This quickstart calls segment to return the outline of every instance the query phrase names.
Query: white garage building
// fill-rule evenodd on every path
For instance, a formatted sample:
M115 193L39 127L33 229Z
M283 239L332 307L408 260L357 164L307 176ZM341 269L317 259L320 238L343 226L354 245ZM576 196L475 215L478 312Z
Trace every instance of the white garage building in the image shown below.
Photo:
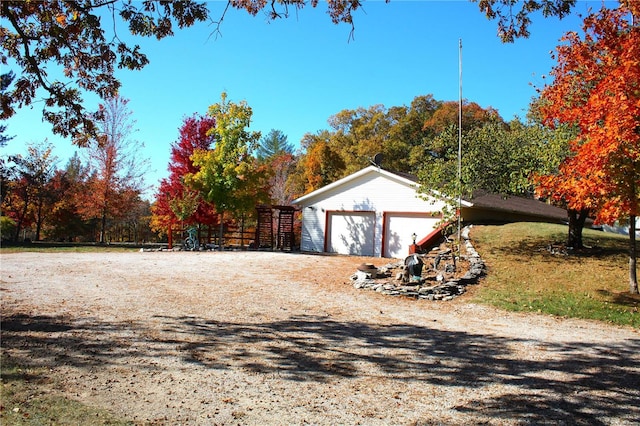
M435 231L442 217L443 202L434 198L426 200L418 195L416 189L418 184L407 176L396 174L375 166L370 166L353 174L299 198L293 201L302 209L302 223L301 250L309 252L324 252L377 257L404 258L409 254L409 247L413 242L412 234L416 234L418 242Z

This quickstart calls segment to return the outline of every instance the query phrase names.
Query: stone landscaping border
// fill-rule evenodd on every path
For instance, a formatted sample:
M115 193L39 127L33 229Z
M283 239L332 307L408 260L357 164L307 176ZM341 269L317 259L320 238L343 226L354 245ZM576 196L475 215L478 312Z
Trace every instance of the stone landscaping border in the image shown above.
M472 225L467 225L461 232L461 238L464 242L466 253L458 258L450 249L435 248L431 253L419 255L423 262L425 267L419 280L406 281L406 270L405 261L390 263L378 268L372 265L361 265L351 277L354 288L372 290L386 295L411 297L418 299L449 301L466 292L466 286L477 283L486 272L485 264L471 243L469 235ZM468 270L462 275L452 273L451 267L463 260L468 266ZM448 259L454 263L441 263Z

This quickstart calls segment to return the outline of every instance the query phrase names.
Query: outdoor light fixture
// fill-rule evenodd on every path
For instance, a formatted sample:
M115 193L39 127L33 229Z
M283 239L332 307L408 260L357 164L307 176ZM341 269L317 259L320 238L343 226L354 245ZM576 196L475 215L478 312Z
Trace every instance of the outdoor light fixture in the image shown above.
M416 240L417 236L415 232L411 235L413 241L413 245L417 244L416 243Z

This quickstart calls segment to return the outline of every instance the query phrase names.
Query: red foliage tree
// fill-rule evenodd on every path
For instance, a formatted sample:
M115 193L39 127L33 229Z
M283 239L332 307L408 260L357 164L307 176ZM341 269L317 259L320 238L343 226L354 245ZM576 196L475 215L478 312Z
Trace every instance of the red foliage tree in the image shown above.
M171 145L170 161L168 166L169 174L168 178L162 179L156 197L156 201L152 208L152 221L154 229L164 233L168 228L190 224L207 224L212 225L217 222L217 216L214 206L204 200L193 190L185 186L184 181L185 175L198 173L199 168L192 163L191 156L197 150L208 150L215 139L207 134L215 125L215 118L194 116L185 118L179 132L179 139Z

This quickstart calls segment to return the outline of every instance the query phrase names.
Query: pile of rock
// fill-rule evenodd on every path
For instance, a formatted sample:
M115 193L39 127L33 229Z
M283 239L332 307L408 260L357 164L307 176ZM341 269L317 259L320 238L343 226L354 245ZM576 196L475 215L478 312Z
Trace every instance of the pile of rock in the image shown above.
M448 301L464 293L468 284L477 284L479 278L485 274L485 264L469 240L469 233L470 227L466 227L461 233L466 254L457 255L447 243L433 249L430 253L417 255L423 265L422 272L419 277L408 274L408 265L415 259L416 255L412 255L403 261L387 264L381 267L376 267L371 264L362 264L358 266L357 270L351 277L355 288L372 290L386 295L410 297L420 299Z

